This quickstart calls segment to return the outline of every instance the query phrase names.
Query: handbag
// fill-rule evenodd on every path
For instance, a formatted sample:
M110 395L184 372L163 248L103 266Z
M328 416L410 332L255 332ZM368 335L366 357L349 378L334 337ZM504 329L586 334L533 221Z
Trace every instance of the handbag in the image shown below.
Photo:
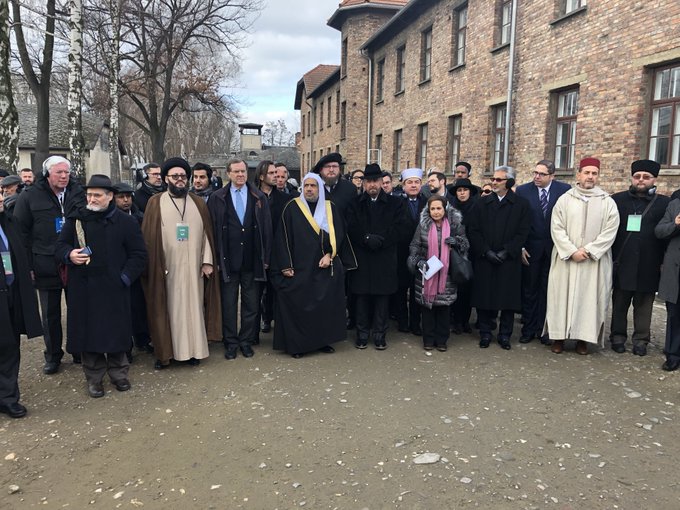
M460 253L456 248L452 248L450 252L449 269L449 273L451 280L454 284L462 284L470 281L473 276L473 270L471 261L465 256Z

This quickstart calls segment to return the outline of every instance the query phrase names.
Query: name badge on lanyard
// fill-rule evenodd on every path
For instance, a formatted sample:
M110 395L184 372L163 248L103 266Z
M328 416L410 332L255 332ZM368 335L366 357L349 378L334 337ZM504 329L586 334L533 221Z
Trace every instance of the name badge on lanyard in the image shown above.
M626 227L627 232L641 232L641 227L642 215L636 214L629 214L627 221L627 229Z
M6 276L13 275L13 269L12 264L11 255L9 251L2 251L0 254L4 268L4 272Z
M63 227L64 221L65 223L65 218L63 217L59 217L55 218L55 230L58 235L61 231Z
M189 225L185 223L176 223L176 237L177 241L182 242L189 240Z

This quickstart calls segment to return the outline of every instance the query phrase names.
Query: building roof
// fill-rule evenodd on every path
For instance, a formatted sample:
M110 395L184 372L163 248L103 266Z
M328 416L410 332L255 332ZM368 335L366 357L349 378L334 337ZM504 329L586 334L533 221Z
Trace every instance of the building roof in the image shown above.
M298 81L295 100L295 109L300 110L303 99L313 96L314 92L332 80L335 74L339 79L340 66L336 65L332 65L320 64L308 72Z
M66 105L51 104L49 129L50 135L50 150L69 150L69 137L68 110ZM19 120L19 149L35 149L37 136L37 104L16 104ZM82 117L82 125L84 141L86 150L92 150L99 139L103 128L109 124L94 114L83 112Z
M397 11L407 4L408 0L345 0L340 3L338 8L328 21L327 24L337 30L341 30L342 26L349 15L362 10L384 10Z
M410 0L408 3L404 2L405 4L402 9L369 38L361 47L362 51L364 49L372 50L377 46L383 45L393 37L401 32L409 25L417 21L418 17L429 8L441 0Z

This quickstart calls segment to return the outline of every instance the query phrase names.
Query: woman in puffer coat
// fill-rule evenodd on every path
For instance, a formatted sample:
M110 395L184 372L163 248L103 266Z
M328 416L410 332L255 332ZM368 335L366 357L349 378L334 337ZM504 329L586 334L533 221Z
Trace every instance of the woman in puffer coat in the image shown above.
M450 328L450 305L455 302L457 295L456 285L451 281L449 274L449 255L452 248L457 249L459 253L466 256L469 248L469 244L462 221L461 213L449 205L443 196L431 196L421 213L420 221L410 245L408 264L409 268L416 276L415 282L416 302L422 306L422 323L424 350L431 350L436 347L440 351L446 351ZM443 263L443 267L427 281L420 273L427 270L427 262L434 255Z

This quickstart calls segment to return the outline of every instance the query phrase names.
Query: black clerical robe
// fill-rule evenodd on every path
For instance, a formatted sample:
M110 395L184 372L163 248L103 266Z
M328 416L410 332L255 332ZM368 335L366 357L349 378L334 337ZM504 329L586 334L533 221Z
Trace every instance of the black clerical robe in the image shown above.
M330 233L320 229L312 219L315 204L310 204L312 213L308 218L301 207L301 197L286 203L282 216L282 222L276 232L270 270L272 284L276 290L275 324L273 347L291 354L311 352L329 344L345 339L346 333L344 280L346 270L356 269L357 264L350 242L345 233L344 220L333 203L326 201L327 210L331 213L328 218ZM323 256L335 251L331 266L323 269L318 266ZM286 269L294 269L294 277L285 277L281 272Z

